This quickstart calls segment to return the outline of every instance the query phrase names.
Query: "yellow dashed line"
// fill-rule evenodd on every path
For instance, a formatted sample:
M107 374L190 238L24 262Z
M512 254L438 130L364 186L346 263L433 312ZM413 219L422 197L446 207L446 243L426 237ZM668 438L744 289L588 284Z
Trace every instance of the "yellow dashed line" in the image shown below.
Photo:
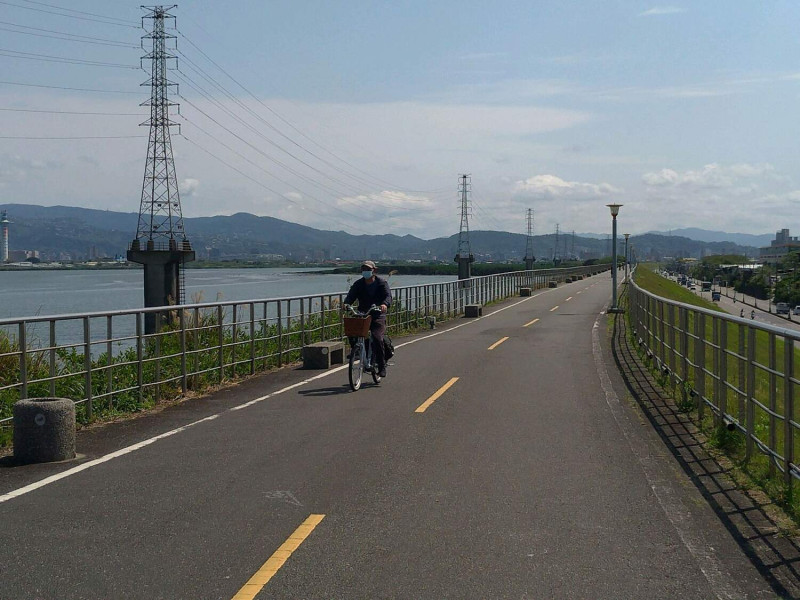
M453 377L444 385L421 405L414 412L420 413L424 413L426 409L460 379L457 377Z
M232 600L253 600L258 594L320 522L324 519L325 515L313 514L306 519L250 579L237 593Z
M493 350L509 338L508 336L502 338L493 344L489 347L488 346L488 350Z
M528 327L534 324L539 321L539 318L536 318L522 326L524 327Z

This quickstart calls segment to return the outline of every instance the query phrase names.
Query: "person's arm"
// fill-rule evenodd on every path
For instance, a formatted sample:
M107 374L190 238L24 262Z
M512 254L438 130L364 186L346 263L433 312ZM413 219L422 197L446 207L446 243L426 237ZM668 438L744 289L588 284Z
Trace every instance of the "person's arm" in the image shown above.
M384 312L388 312L388 308L391 304L392 300L391 290L387 281L383 280L382 283L382 292L383 297L380 303L381 305L386 307L386 311L385 309Z
M358 293L356 289L356 285L359 284L357 280L356 282L352 284L348 293L343 301L343 304L352 304L358 297Z

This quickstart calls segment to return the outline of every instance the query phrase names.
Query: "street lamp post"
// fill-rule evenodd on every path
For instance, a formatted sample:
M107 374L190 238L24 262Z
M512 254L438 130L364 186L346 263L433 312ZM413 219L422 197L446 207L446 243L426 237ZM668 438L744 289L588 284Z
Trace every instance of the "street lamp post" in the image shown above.
M612 217L612 306L608 311L614 313L621 312L617 304L617 222L616 220L621 204L608 204Z
M628 241L630 234L628 233L624 233L625 243L625 258L624 262L625 266L625 281L627 284L628 278L629 264Z

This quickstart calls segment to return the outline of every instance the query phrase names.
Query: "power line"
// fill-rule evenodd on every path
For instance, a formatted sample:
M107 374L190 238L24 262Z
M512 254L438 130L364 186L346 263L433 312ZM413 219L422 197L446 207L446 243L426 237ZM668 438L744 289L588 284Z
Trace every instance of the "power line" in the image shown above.
M96 112L70 111L45 110L35 109L2 108L1 108L0 111L7 112L43 113L50 114L90 115L99 116L142 116L142 113L118 113Z
M180 36L226 76L243 90L251 97L268 111L298 134L328 154L356 171L377 182L381 185L386 185L397 190L404 191L408 193L426 193L442 191L442 189L432 190L412 190L398 186L369 174L327 149L304 133L290 122L261 100L239 81L232 76L181 31L176 31ZM317 156L278 130L275 130L283 136L288 138L291 142L310 154Z
M110 20L120 21L125 24L129 24L125 20L110 16L72 9L46 3L34 0L21 0L29 4L33 4L53 8L67 12L75 13L83 15L92 16Z
M248 175L239 169L220 158L208 150L182 134L178 134L188 142L213 158L242 176L259 186L271 192L280 198L298 206L303 210L316 214L321 217L331 219L348 229L354 229L370 235L375 235L374 231L365 230L358 227L354 227L352 221L344 222L328 215L324 214L308 209L298 202L277 191L264 183Z
M40 136L0 136L0 139L15 140L85 140L108 139L123 139L146 138L149 136L139 135L128 135L126 136Z
M115 63L109 63L79 59L66 58L49 55L45 55L16 51L0 48L0 55L23 59L72 64L78 64L92 66L108 67L128 69L139 70L140 66L134 66Z
M134 29L141 29L141 27L122 22L117 22L106 20L95 19L83 16L65 14L57 12L17 4L3 0L0 0L0 4L11 6L18 8L64 17L106 24L133 28ZM59 10L71 10L69 9L59 8Z
M103 93L125 94L141 96L142 95L138 92L116 90L107 90L87 88L80 88L60 86L37 84L24 83L20 82L0 81L0 84L6 85L51 89L56 89L72 91L77 91Z
M137 49L141 46L129 44L123 42L101 38L97 38L53 30L41 28L26 26L0 20L0 24L21 29L27 29L32 31L19 31L0 26L0 30L26 35L69 41L116 47ZM48 33L57 35L46 35ZM38 32L47 32L45 33L33 33Z

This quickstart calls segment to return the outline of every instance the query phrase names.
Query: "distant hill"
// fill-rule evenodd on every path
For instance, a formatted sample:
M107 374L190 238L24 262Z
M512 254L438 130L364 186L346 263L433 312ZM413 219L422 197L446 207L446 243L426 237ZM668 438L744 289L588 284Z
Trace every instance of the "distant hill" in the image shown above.
M273 218L238 213L233 215L184 219L186 232L199 257L256 259L263 255L278 254L295 261L320 261L326 259L358 260L366 256L382 260L393 259L452 260L457 249L458 235L426 240L410 235L352 235L342 231L321 230ZM138 214L61 206L49 207L14 204L0 205L7 210L11 221L10 249L38 250L44 259L72 258L78 260L89 257L91 249L97 256L112 256L124 253L135 233ZM753 255L758 251L752 246L742 246L729 242L705 242L675 235L647 234L630 238L640 257L699 257L705 254L737 253ZM481 261L522 260L527 239L521 234L492 231L471 231L470 238L472 253ZM607 257L612 249L606 235L598 239L561 233L558 239L558 256L564 257L574 254L580 257ZM534 237L534 256L550 259L554 256L556 240L554 233Z
M682 229L677 229L666 232L653 231L648 233L657 235L668 236L680 236L699 241L708 242L731 242L740 245L758 247L769 246L771 241L775 239L775 234L757 234L731 233L707 230L696 228L684 228Z

